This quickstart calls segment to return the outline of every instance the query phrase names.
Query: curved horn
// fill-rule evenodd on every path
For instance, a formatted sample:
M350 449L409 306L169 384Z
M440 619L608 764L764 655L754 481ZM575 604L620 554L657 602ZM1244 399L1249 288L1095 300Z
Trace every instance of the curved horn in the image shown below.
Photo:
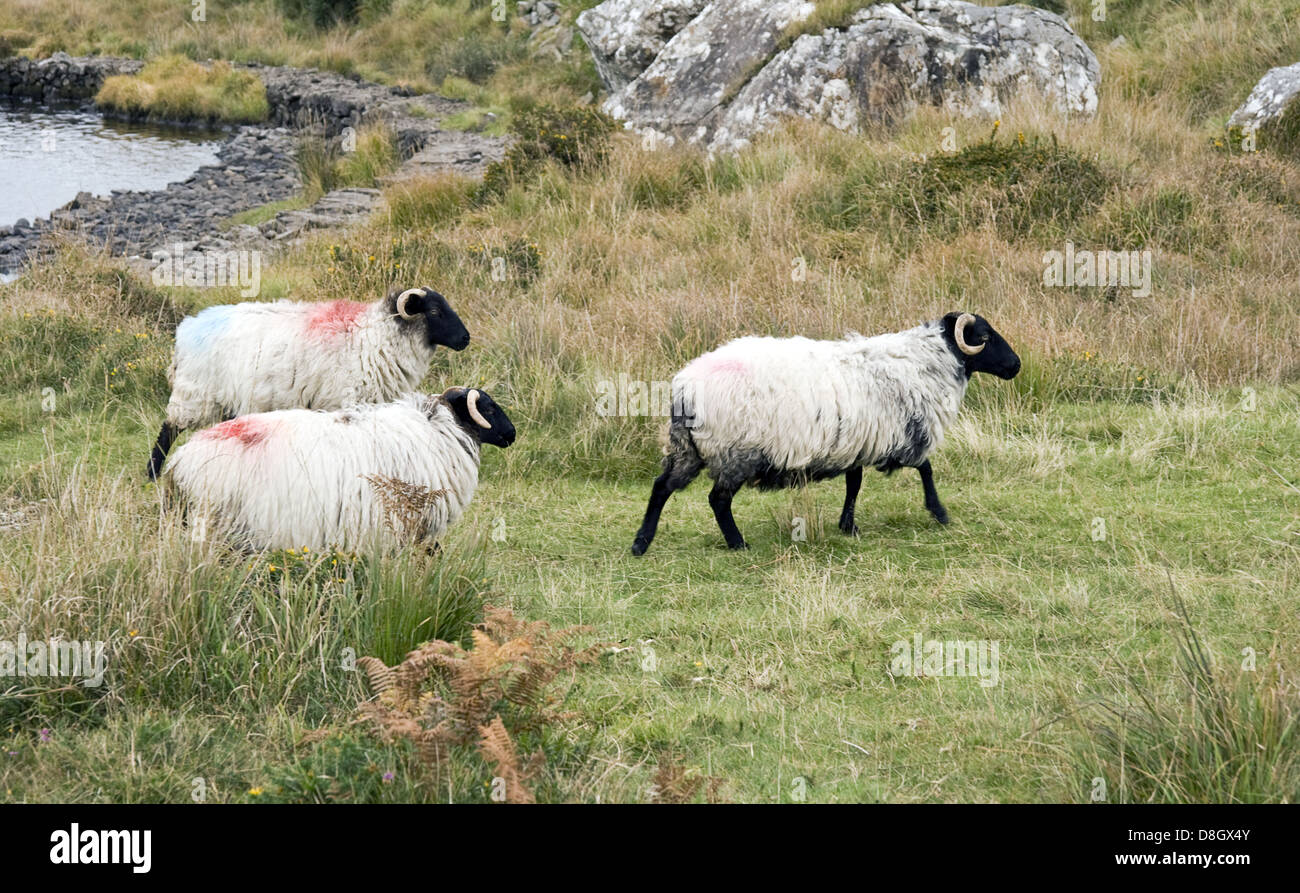
M406 305L409 299L413 295L423 295L423 290L420 288L411 288L401 293L398 297L396 303L396 311L401 318L408 320L414 318L417 314L411 314L406 311Z
M963 313L958 319L955 325L954 332L954 338L957 345L962 352L967 355L974 355L980 353L987 345L981 344L975 347L970 346L966 341L964 335L966 329L975 319L973 315L969 313Z
M482 415L477 408L477 400L480 393L477 389L472 389L468 391L467 403L468 413L473 421L483 428L490 429L491 425Z

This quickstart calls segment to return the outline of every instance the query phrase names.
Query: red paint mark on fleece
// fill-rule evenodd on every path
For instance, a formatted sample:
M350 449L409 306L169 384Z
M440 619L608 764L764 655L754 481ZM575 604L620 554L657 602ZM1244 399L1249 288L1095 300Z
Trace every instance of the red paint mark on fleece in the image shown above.
M202 434L205 438L220 440L236 440L246 447L254 446L264 441L269 433L268 426L264 423L248 417L242 417L221 423L206 430Z
M356 328L358 318L369 306L364 303L340 300L315 305L307 316L306 330L308 334L323 337L336 337Z
M749 370L746 364L741 360L724 356L716 356L706 355L695 362L702 372L707 375L731 374L740 375L747 375Z

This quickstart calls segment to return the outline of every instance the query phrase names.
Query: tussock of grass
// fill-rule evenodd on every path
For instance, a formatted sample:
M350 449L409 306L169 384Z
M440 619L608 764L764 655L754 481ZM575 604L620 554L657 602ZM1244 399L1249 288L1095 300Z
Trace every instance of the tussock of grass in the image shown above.
M1116 694L1099 700L1075 719L1088 738L1072 754L1082 778L1091 774L1105 779L1110 802L1215 803L1296 802L1300 797L1300 691L1277 664L1275 655L1260 656L1265 666L1236 666L1245 663L1233 654L1217 662L1193 626L1186 604L1179 600L1173 630L1177 645L1176 679L1180 692L1172 697L1165 694L1166 687L1150 668L1113 679Z
M351 187L373 188L379 185L380 178L394 171L401 160L391 129L381 124L362 126L355 134L355 145L346 148L339 139L327 139L318 135L308 135L300 138L297 153L297 162L305 196L313 199L335 189Z
M0 58L18 54L20 50L28 46L32 41L32 35L24 31L16 29L5 29L0 31Z
M390 4L389 0L276 0L279 7L287 17L310 25L319 29L325 29L338 25L355 24L364 5L371 14L387 9Z
M788 25L778 42L778 51L788 48L801 36L807 34L819 34L829 29L845 29L859 10L874 5L873 0L814 0L814 10L806 19Z
M216 62L207 67L180 56L169 56L151 62L137 75L118 75L106 79L95 99L100 108L134 117L162 120L192 120L213 122L250 123L265 120L270 112L264 85L254 74L233 69L227 62Z
M399 230L436 227L455 219L471 206L477 184L468 178L450 174L445 176L407 180L388 188L385 195L391 227Z

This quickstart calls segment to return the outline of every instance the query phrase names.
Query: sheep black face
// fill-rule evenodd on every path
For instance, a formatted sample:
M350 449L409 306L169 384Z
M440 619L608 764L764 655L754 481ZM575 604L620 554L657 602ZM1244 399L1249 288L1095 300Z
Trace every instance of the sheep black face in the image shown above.
M442 396L452 409L462 427L474 434L481 442L503 448L510 446L516 438L515 428L505 413L485 391L461 387L447 389Z
M470 336L465 326L442 295L428 287L418 287L400 291L394 291L387 297L393 313L404 325L424 325L426 345L432 350L441 345L459 351L465 349L470 341Z
M956 356L963 362L967 377L976 372L984 372L1006 379L1014 378L1020 370L1021 362L1019 357L1005 340L983 317L967 313L952 312L946 315L943 319L945 341Z

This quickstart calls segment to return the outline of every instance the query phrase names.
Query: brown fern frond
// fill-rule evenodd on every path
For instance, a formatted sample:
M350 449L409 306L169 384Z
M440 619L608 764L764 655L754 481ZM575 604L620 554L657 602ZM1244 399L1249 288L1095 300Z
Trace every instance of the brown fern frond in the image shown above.
M526 637L517 637L502 642L496 652L498 661L503 663L510 662L515 662L527 657L534 652L534 643Z
M378 702L368 702L360 706L360 714L371 720L373 726L381 738L390 743L399 739L417 740L423 729L417 721Z
M422 763L434 769L447 758L451 746L456 743L450 731L451 726L449 721L444 720L433 727L422 732L417 742L417 750Z
M546 641L550 627L546 621L524 621L516 616L507 608L501 607L485 606L485 615L483 621L478 624L478 628L492 636L496 641L503 642L511 639L520 638L535 641Z
M426 538L428 531L428 512L438 499L445 497L449 491L445 489L434 489L398 478L374 474L361 476L373 487L383 509L385 523L396 537L404 541L419 541Z
M542 772L546 755L540 750L522 760L513 742L518 734L572 719L574 715L556 710L561 698L550 690L558 676L596 659L609 648L605 642L575 650L567 641L590 630L586 626L553 630L547 622L518 619L509 609L484 606L484 620L471 631L471 647L467 649L456 643L436 640L412 649L401 663L390 668L375 657L361 658L358 663L377 697L358 706L358 722L365 722L382 741L412 741L423 765L434 771L457 748L477 743L477 752L493 767L494 775L504 780L508 802L534 802L530 782ZM688 791L669 785L666 797L695 796L703 780L696 780Z
M480 739L478 747L485 761L491 764L494 775L504 782L507 803L535 803L535 797L527 783L531 771L535 772L542 762L531 758L528 766L522 765L515 745L498 714L491 722L479 728Z
M520 706L537 706L542 699L542 690L562 671L561 667L538 662L530 662L521 674L515 677L505 688L506 698L511 702Z
M357 667L365 673L368 686L374 694L380 695L392 688L395 682L393 670L377 658L368 656L357 659Z
M481 677L487 677L499 661L498 655L499 644L485 632L475 628L471 633L473 645L466 658L474 672Z
M654 802L680 804L692 802L704 788L707 801L711 803L717 802L718 792L722 780L713 776L706 775L700 770L683 766L673 757L669 756L661 758L653 780L651 791Z

